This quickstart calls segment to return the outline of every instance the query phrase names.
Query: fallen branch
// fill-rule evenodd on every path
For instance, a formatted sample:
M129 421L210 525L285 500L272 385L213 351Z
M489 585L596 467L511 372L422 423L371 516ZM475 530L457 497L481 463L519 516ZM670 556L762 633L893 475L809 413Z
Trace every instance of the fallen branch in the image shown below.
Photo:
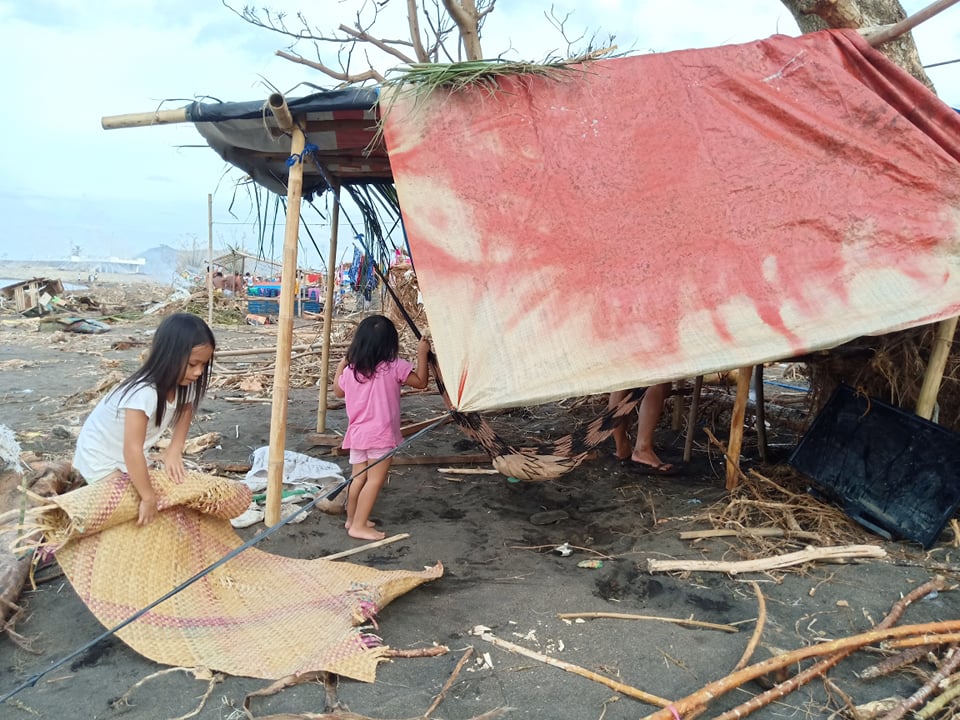
M438 694L423 715L424 720L426 720L439 705L445 697L449 689L470 657L472 656L474 649L472 646L467 648L455 667L450 676Z
M201 698L199 705L192 711L171 720L186 720L199 715L210 696L215 686L224 680L223 674L211 672L208 668L202 667L189 668L185 667L171 667L153 673L143 678L130 687L124 694L112 702L111 706L115 709L130 705L129 700L131 694L138 688L150 680L172 672L184 672L191 675L198 680L204 680L208 682L207 690Z
M435 657L447 654L449 650L448 646L439 645L435 645L430 647L410 649L405 650L393 648L385 648L383 652L383 657L394 658L414 658Z
M766 610L765 599L758 583L754 581L750 581L758 602L758 619L753 633L741 658L734 667L734 671L739 670L746 666L758 646L766 620Z
M583 618L587 619L598 618L624 619L631 620L653 620L687 626L718 630L731 633L740 632L737 627L725 624L718 624L700 621L643 615L607 612L583 612L581 613L561 613L556 616L560 619L570 619Z
M927 698L936 691L937 687L960 666L960 655L955 644L937 669L924 685L897 706L883 716L879 720L900 720L910 711L924 703Z
M685 571L738 573L749 572L762 572L774 569L792 566L814 561L835 560L850 558L883 558L888 554L882 547L870 545L848 545L817 548L810 548L773 557L746 561L658 560L648 559L647 564L648 572Z
M802 648L773 657L742 669L709 684L689 696L675 702L667 709L658 711L647 716L642 720L671 720L678 715L685 717L689 711L706 704L751 680L809 658L830 655L842 651L852 651L886 639L933 633L960 631L960 620L896 627L870 631L856 635ZM806 673L806 671L787 682L792 683Z
M581 667L528 649L497 637L488 632L481 632L480 637L484 640L496 646L509 651L562 669L600 683L624 695L664 708L670 706L670 701L664 699L598 674ZM667 718L673 717L667 710Z
M840 651L822 659L810 667L770 689L719 716L714 720L737 720L766 705L785 696L815 677L824 676L827 671L854 652L855 648ZM945 578L939 576L913 589L909 594L897 601L875 629L880 630L891 627L898 621L910 604L926 596L931 592L946 588Z

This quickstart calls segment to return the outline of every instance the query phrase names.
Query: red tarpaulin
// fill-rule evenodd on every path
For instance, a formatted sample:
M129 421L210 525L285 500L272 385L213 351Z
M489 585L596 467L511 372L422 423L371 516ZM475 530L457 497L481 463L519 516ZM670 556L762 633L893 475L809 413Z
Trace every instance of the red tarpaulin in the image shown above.
M461 411L525 405L750 365L960 314L960 117L927 89L850 31L828 31L795 38L780 36L748 44L598 61L571 70L557 79L528 76L507 78L493 95L486 87L416 99L405 94L383 99L386 143L441 370L453 401Z

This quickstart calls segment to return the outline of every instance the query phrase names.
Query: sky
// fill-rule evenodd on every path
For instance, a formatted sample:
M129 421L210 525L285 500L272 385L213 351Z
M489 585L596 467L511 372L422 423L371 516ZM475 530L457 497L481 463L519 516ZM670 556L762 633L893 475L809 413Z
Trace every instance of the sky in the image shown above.
M330 88L333 81L318 72L275 56L290 46L290 38L248 24L218 0L33 0L0 0L0 61L11 106L0 118L0 209L6 225L0 239L0 269L4 260L50 260L68 258L77 247L84 258L133 257L159 245L204 252L208 241L208 194L212 194L214 248L238 247L255 253L259 242L254 207L239 171L221 161L190 124L102 130L101 117L179 107L208 97L231 102L264 99L277 88L291 98L314 91L301 82ZM620 51L657 52L747 42L776 34L799 35L795 20L778 0L740 0L734 5L704 0L501 0L485 23L482 39L485 56L535 61L567 54L567 42L546 16L564 18L567 38L594 37L600 47L611 33ZM960 8L958 4L917 28L913 33L924 65L960 58ZM292 19L300 11L313 26L330 34L339 23L351 24L363 0L263 0L256 5L283 11ZM941 99L960 108L960 62L928 70ZM391 0L398 15L385 17L384 38L406 37L404 2ZM308 242L301 242L299 265L323 269L326 264ZM330 229L319 215L305 211L322 249ZM283 224L267 247L267 256L281 257ZM901 2L910 15L929 2ZM395 65L397 61L373 58L381 72ZM326 64L337 64L331 47L324 46ZM359 214L344 203L345 214L360 224ZM339 236L348 239L353 233L344 219ZM296 48L309 58L315 56L311 44ZM341 257L352 253L351 243L341 243ZM330 193L317 204L326 212ZM573 43L580 50L587 40Z

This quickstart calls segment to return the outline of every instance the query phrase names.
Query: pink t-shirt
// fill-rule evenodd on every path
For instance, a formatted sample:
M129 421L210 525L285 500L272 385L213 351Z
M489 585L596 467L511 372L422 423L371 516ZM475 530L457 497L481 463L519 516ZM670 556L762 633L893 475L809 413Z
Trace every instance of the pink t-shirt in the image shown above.
M400 398L402 386L413 369L413 365L407 361L399 358L389 362L380 363L373 378L359 379L354 375L353 366L346 366L339 379L340 387L344 391L348 423L342 447L365 450L372 449L394 448L402 442L400 415Z

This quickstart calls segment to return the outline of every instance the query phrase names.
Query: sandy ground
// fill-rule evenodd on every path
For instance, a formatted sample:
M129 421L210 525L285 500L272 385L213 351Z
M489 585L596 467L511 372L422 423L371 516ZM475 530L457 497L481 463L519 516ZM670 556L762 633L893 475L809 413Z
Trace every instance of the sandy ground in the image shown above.
M950 531L928 553L909 543L886 542L835 515L804 510L814 502L802 493L788 500L802 529L818 534L816 539L755 541L735 536L683 541L681 531L712 529L734 501L761 503L764 498L725 492L722 459L698 427L693 459L679 478L651 478L613 459L611 444L601 447L597 458L553 482L515 483L500 475L444 473L429 458L481 452L455 426L445 425L402 451L426 464L396 465L374 513L386 534L410 533L407 539L349 558L382 569L416 569L442 560L446 574L387 605L378 618L379 633L390 648L413 649L443 644L450 652L434 658L396 659L380 666L375 684L340 680L337 697L354 713L380 719L421 717L452 675L454 680L431 718L466 719L500 708L512 708L504 717L621 720L641 718L658 709L629 692L501 648L470 633L478 625L487 626L500 639L673 702L732 672L762 619L762 630L752 660L870 630L902 596L941 572L956 581L955 549ZM18 691L1 710L3 718L241 718L244 696L269 684L263 680L229 676L214 685L198 710L209 683L179 670L138 682L166 668L143 658L112 637L50 669L104 631L54 566L43 572L36 590L26 588L18 601L27 611L15 630L32 641L33 653L0 637L0 695L42 673L36 684ZM154 316L119 322L101 336L68 333L50 323L22 323L5 314L0 320L0 392L4 423L15 430L22 448L52 459L69 458L76 433L92 402L87 395L109 372L132 372L157 320ZM219 382L200 412L190 435L219 432L221 444L191 459L205 468L248 463L250 451L269 442L269 354L218 361ZM844 705L846 695L856 704L913 693L934 667L922 659L911 669L868 682L857 675L884 654L875 650L856 653L829 672L830 684L815 680L753 714L759 718L826 718ZM649 559L736 560L777 556L806 546L866 542L887 550L886 558L842 563L810 563L799 568L758 573L650 572ZM601 397L490 414L490 423L509 440L556 438L585 424L602 409ZM313 511L302 523L287 526L257 546L269 552L309 559L356 547L337 517ZM325 451L307 440L317 425L318 390L296 374L287 414L287 449L319 456ZM323 713L324 686L307 682L251 703L253 715ZM960 618L958 592L944 589L909 606L903 625ZM773 464L758 463L754 436L748 432L744 467L776 478L798 432L772 427ZM273 348L276 327L215 326L220 349ZM558 613L621 613L734 625L736 633L647 619L560 619ZM433 418L444 410L439 395L421 392L404 398L404 424ZM712 704L706 716L712 717L762 692L757 682L743 682ZM684 434L669 428L669 411L656 437L664 459L680 462ZM699 423L725 438L728 402L706 401ZM345 429L343 409L331 409L326 422L330 433ZM237 532L246 539L263 530L261 524ZM564 542L575 548L566 558L553 549ZM545 511L559 511L551 524L539 524ZM458 661L472 648L471 658L456 672ZM238 377L258 379L241 390ZM782 509L769 506L769 517L782 517ZM579 567L584 560L599 560L598 567ZM344 467L344 457L324 456Z

